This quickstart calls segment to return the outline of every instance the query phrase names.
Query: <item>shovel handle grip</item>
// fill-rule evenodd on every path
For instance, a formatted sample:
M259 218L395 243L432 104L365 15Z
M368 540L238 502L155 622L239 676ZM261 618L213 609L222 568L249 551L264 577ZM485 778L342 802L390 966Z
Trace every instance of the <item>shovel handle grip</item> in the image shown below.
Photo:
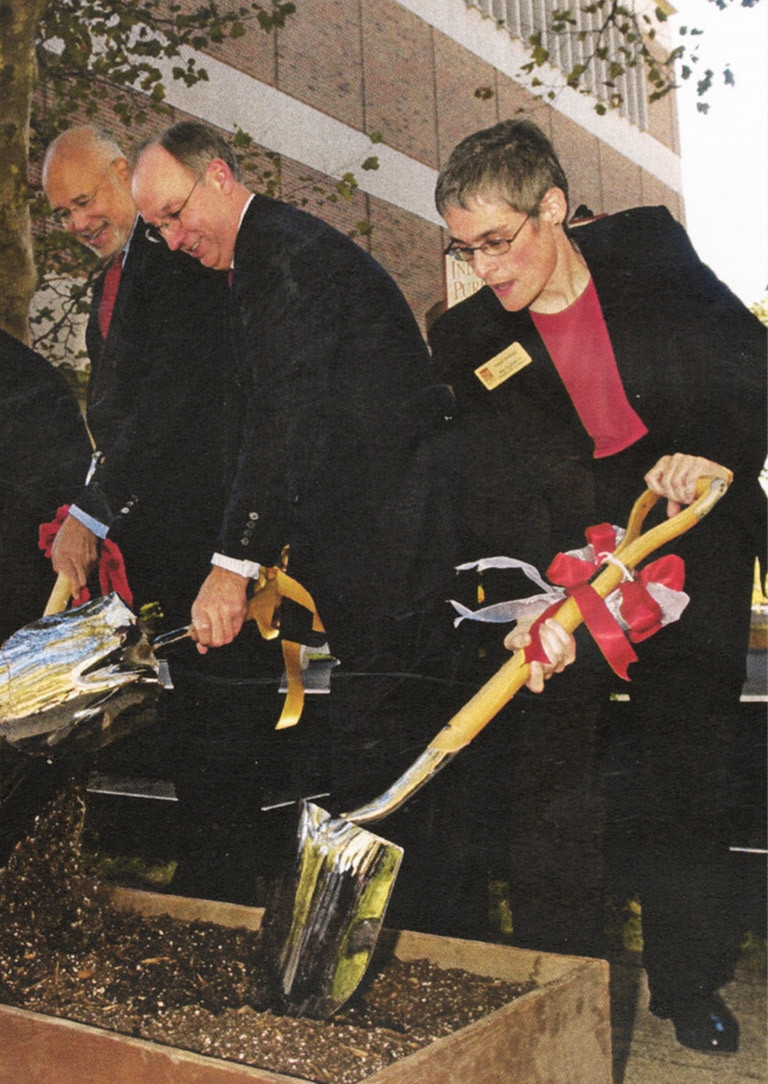
M60 572L44 609L43 616L46 616L63 612L67 607L72 597L72 589L71 584L67 576Z
M658 548L685 533L710 511L727 490L730 480L719 478L701 478L697 487L697 497L691 505L641 535L641 527L648 513L658 500L658 495L648 490L635 502L628 522L626 535L615 552L624 567L633 569ZM454 716L433 739L428 748L445 753L454 753L469 744L525 683L531 673L523 650L518 650ZM590 584L603 599L622 582L623 569L609 563ZM582 616L575 601L569 597L552 616L568 632L573 632L582 622Z

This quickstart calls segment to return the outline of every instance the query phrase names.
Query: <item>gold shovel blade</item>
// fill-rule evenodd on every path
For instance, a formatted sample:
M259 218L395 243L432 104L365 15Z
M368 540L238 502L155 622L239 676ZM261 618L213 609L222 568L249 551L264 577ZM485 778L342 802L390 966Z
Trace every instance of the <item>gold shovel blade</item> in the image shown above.
M274 981L277 1006L283 1014L324 1019L339 1009L357 989L371 960L403 855L402 848L344 819L332 816L314 803L304 801L301 809L296 863L269 904L263 923L265 954Z

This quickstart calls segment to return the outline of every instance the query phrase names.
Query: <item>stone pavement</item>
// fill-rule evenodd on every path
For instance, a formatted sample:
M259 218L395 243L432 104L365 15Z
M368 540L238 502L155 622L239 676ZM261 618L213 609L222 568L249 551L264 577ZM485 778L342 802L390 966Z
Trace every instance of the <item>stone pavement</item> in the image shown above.
M721 990L724 999L739 1021L741 1031L740 1048L736 1054L706 1054L687 1049L676 1042L672 1023L649 1014L647 981L637 953L625 952L611 961L611 984L614 1084L749 1084L768 1081L768 1058L765 972L744 966L737 969L736 980Z

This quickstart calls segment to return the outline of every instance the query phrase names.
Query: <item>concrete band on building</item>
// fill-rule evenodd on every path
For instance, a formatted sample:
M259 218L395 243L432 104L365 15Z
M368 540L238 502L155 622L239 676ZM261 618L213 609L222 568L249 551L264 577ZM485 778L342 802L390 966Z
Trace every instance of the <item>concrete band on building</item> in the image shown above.
M677 218L683 217L675 94L639 108L637 89L627 88L627 108L600 117L595 111L597 96L569 89L557 68L537 74L556 90L551 101L520 72L529 55L515 34L526 30L515 23L515 14L527 0L313 0L299 3L283 29L267 35L252 21L243 38L226 40L202 59L210 78L189 88L169 74L165 82L168 103L182 116L196 117L232 133L242 128L263 151L280 155L279 176L274 162L266 155L248 186L261 187L277 180L274 195L305 207L358 239L396 278L422 325L446 296L443 239L432 197L438 170L455 144L468 133L515 115L526 115L537 121L553 139L569 178L571 210L584 203L597 215L643 204L666 204ZM357 186L347 198L338 197L335 182L351 173ZM363 168L370 158L378 160L378 169Z

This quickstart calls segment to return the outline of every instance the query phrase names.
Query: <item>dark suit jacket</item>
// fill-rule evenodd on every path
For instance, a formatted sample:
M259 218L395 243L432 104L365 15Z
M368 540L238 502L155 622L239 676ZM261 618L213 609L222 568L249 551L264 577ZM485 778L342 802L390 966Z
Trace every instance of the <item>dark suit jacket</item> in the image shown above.
M528 312L506 313L488 287L446 313L433 327L430 339L437 365L454 388L465 443L465 511L471 534L463 541L466 559L501 553L534 561L543 572L557 550L582 545L584 528L598 521L623 522L644 486L643 475L661 455L678 451L707 457L734 470L734 485L715 511L672 549L688 557L688 584L694 600L674 635L683 636L693 671L719 652L731 656L731 671L744 668L752 561L764 547L765 499L757 480L765 455L766 334L760 323L698 259L686 235L664 208L643 208L616 214L573 229L572 234L592 273L628 399L649 428L649 434L621 455L594 461L590 442ZM473 370L514 342L520 342L533 361L493 391L486 391ZM722 674L719 666L706 678L708 687ZM658 650L651 639L645 658ZM665 633L658 642L670 643L674 637Z
M329 628L413 606L434 585L433 569L451 562L444 549L440 558L432 542L444 522L443 548L450 534L444 505L436 498L430 458L452 401L446 387L436 385L425 343L403 296L387 273L354 242L315 217L257 194L247 211L236 242L232 290L234 335L240 361L244 414L240 463L218 547L227 555L274 565L286 543L291 547L289 569L312 593Z
M227 474L223 452L226 428L225 402L231 365L228 337L226 274L210 271L182 253L172 253L164 243L150 241L139 218L127 254L106 344L100 333L97 316L105 275L96 282L87 333L87 345L92 368L87 413L90 429L105 458L89 488L77 497L78 506L105 524L125 554L129 579L138 604L157 600L183 618L209 568L222 510Z
M57 509L84 479L90 458L90 445L76 397L61 374L46 359L0 329L0 636L4 638L22 625L40 617L54 582L49 563L38 549L38 525L52 519Z

